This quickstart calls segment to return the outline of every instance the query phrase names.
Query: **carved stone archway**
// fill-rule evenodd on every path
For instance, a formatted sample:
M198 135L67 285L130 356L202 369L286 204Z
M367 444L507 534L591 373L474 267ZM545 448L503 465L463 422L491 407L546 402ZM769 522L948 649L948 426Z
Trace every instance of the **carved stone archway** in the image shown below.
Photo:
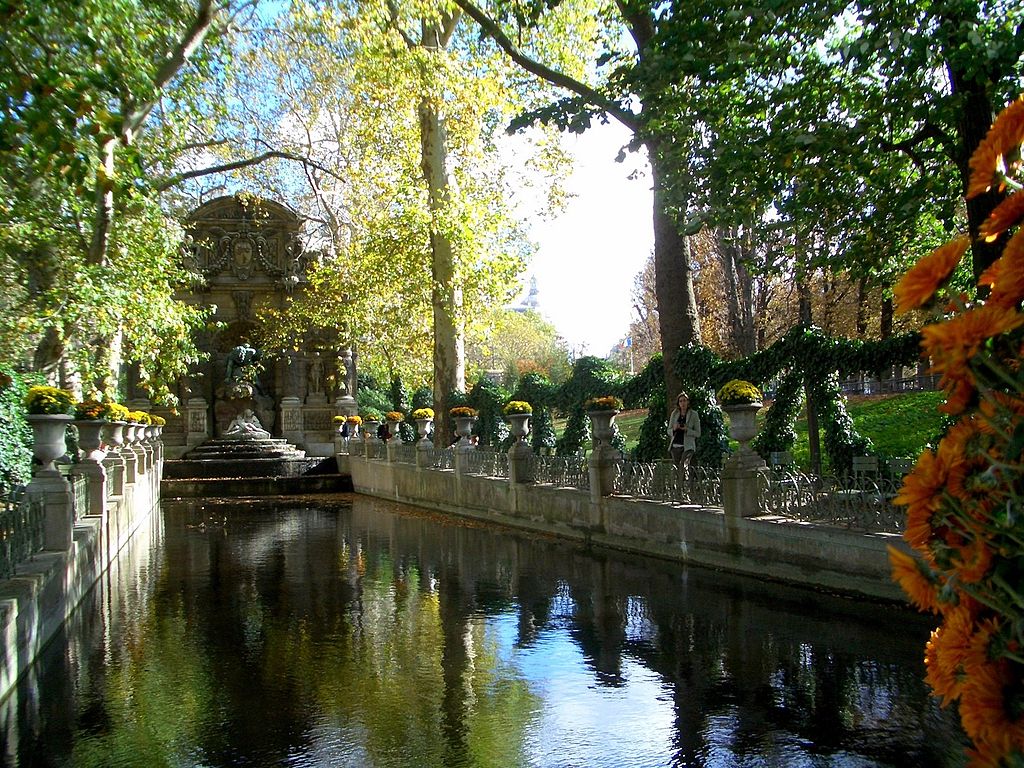
M180 416L168 412L165 435L169 456L221 434L243 405L234 401L224 389L228 354L241 343L255 344L260 337L260 311L268 307L284 311L292 294L305 290L307 270L317 254L304 251L301 232L303 220L287 207L273 201L226 195L203 204L186 217L182 264L197 277L193 288L178 297L189 304L215 308L214 325L196 340L207 359L192 368L181 383L179 396L184 407ZM297 351L261 350L263 366L249 407L253 407L265 429L305 448L310 455L333 455L333 415L354 406L354 390L342 401L323 382L354 378L336 370L346 351L314 330L309 333L311 341ZM311 384L319 391L308 391Z

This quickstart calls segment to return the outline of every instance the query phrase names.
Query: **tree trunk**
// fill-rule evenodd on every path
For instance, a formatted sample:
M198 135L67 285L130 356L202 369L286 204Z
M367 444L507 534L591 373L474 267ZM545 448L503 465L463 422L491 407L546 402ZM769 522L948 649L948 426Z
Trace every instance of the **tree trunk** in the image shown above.
M435 420L434 444L441 447L449 443L452 432L449 411L450 396L453 391L465 389L464 337L460 318L462 306L461 288L456 282L452 243L439 225L449 203L449 178L447 168L447 151L444 119L433 101L424 96L418 107L421 136L421 167L427 187L432 223L430 236L432 257L432 296L434 335L433 354L433 385ZM424 48L436 50L442 47L444 34L441 29L427 27L424 31Z
M858 339L862 340L866 338L867 334L867 278L863 276L858 280L857 295L856 318L856 334Z
M948 74L953 94L958 96L961 104L956 129L960 153L956 160L964 191L968 189L971 172L968 160L987 133L993 117L993 107L989 95L991 83L982 75L986 70L972 62L970 70L955 66L950 62L965 61L959 47L969 45L967 34L978 25L979 12L976 4L969 8L965 4L957 6L953 13L943 15L945 20L953 29L962 30L961 36L951 40L945 53ZM994 188L965 202L969 229L972 240L972 262L975 279L1000 255L1008 235L1004 234L991 243L978 238L978 229L1003 197L1003 193Z
M683 387L674 365L677 351L682 347L701 344L701 331L693 282L689 239L680 233L677 216L670 209L656 141L647 141L647 146L652 173L654 197L653 215L654 229L655 285L662 345L664 378L667 398L672 402Z

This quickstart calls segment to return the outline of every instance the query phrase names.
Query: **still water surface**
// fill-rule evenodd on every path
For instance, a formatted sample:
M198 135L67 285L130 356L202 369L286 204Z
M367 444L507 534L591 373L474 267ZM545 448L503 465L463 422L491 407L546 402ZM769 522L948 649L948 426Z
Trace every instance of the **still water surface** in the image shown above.
M921 656L929 625L912 613L638 557L591 552L564 542L450 520L378 500L344 496L328 502L164 504L164 514L128 551L0 712L5 766L255 766L631 768L670 766L772 768L962 765L962 738L951 713L937 709L922 680Z

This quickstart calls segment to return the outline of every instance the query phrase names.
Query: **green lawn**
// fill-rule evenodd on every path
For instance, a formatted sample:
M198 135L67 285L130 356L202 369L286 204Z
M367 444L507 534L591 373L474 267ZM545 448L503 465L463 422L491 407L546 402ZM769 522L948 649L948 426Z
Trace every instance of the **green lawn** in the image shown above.
M848 399L847 407L859 432L872 440L875 452L884 458L903 457L916 457L924 445L937 435L941 426L941 415L936 408L944 400L941 392L913 392L895 395L859 396ZM636 446L641 425L647 414L646 410L623 411L615 420L626 439L627 448L631 450ZM800 417L796 424L797 441L792 452L797 464L806 468L809 464L806 418ZM555 419L556 433L560 435L565 423L564 419Z

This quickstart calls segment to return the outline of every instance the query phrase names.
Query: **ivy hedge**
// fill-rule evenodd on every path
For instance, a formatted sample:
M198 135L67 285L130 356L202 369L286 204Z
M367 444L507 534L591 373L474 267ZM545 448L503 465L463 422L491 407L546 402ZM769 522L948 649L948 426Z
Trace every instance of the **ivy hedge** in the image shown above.
M26 420L23 402L29 386L39 383L38 377L19 374L5 366L0 366L0 491L5 497L14 486L27 483L31 477L32 439L32 432Z

